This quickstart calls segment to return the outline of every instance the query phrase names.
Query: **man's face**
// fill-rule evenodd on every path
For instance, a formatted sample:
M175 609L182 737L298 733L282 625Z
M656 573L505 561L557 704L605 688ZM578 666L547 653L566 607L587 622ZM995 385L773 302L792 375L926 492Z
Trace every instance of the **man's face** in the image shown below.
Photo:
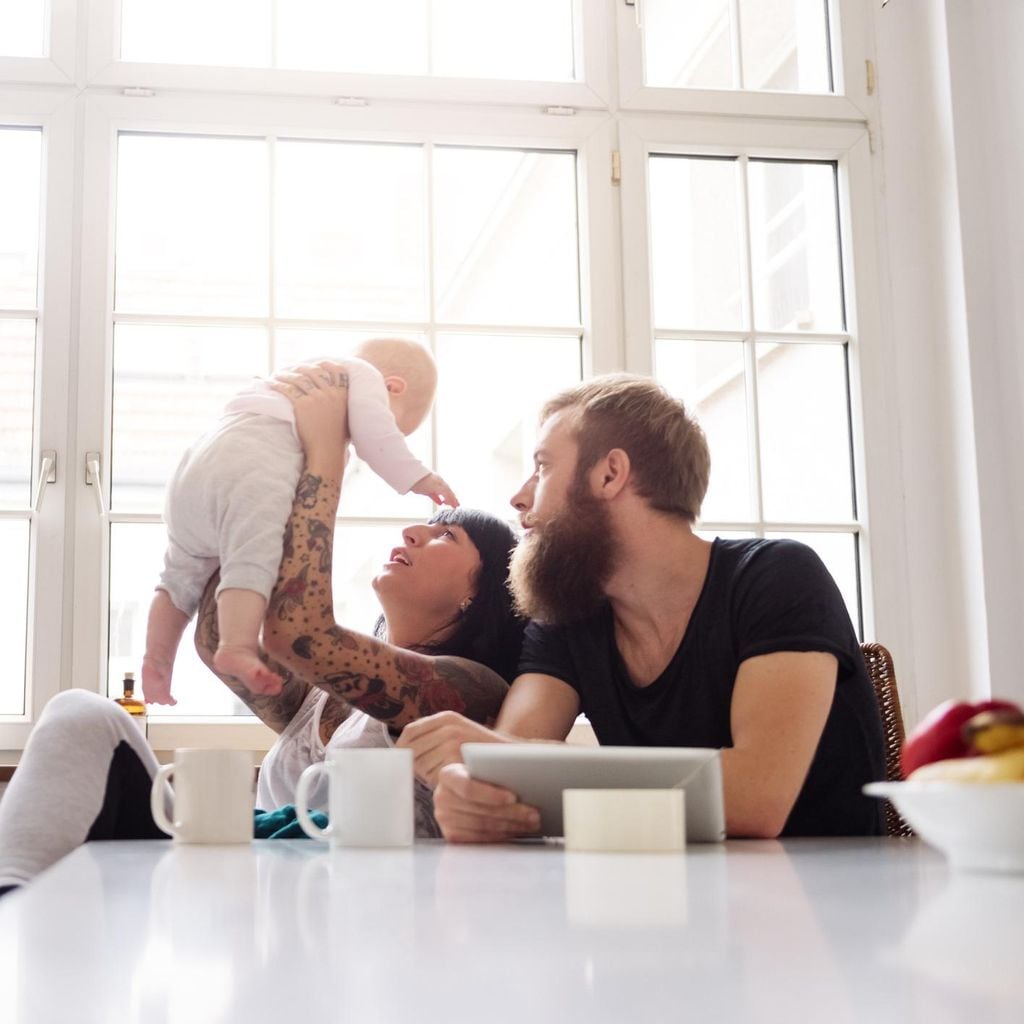
M615 548L608 505L591 492L587 474L577 473L577 446L560 414L549 419L542 429L535 457L535 472L512 500L527 534L513 553L509 582L519 610L528 617L554 624L579 620L595 613L604 599L604 591L615 565Z
M512 498L511 503L519 514L521 526L527 533L536 525L542 524L564 508L570 486L575 478L578 449L567 414L563 411L549 417L541 427L534 455L534 472Z

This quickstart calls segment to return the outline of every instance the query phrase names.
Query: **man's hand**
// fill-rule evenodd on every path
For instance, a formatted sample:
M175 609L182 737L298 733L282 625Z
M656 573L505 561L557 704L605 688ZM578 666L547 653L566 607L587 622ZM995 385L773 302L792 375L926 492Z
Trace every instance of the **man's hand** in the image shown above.
M461 745L465 742L510 742L507 738L452 711L445 711L416 720L405 726L396 745L413 750L415 775L431 788L436 787L441 770L448 764L462 764Z
M436 819L446 841L458 843L489 843L506 841L518 837L537 833L540 826L540 815L536 809L519 802L513 792L502 787L472 779L463 763L446 765L439 773L434 794L434 809Z

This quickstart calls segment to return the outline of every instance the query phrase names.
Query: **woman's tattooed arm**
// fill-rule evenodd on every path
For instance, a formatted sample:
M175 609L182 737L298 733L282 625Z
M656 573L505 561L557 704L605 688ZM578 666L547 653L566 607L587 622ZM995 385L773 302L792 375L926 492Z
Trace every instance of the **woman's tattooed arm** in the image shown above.
M430 656L408 651L343 627L334 620L331 578L334 524L340 495L340 482L304 473L293 506L279 578L270 602L263 637L271 654L294 674L398 730L411 721L444 710L456 711L475 721L492 725L507 690L507 684L492 670L466 659L448 656Z
M279 734L285 729L301 705L310 688L310 683L296 677L283 666L274 662L261 652L261 656L284 680L281 692L276 695L255 695L245 686L232 677L219 675L213 667L213 656L217 649L219 639L217 623L215 592L221 576L217 571L207 584L198 609L195 634L195 647L202 661L262 722Z

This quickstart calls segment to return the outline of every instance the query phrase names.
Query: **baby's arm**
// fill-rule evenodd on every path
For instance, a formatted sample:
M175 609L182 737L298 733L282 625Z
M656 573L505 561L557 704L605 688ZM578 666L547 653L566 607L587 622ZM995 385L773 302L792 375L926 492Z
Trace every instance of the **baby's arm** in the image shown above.
M363 372L355 368L350 371L348 399L348 425L352 443L359 457L379 476L400 494L408 493L420 481L432 473L410 450L405 437L398 428L382 381L371 376L369 371Z
M458 507L459 502L452 489L441 476L435 473L429 473L418 481L410 488L410 492L429 497L438 505L448 505L454 508Z

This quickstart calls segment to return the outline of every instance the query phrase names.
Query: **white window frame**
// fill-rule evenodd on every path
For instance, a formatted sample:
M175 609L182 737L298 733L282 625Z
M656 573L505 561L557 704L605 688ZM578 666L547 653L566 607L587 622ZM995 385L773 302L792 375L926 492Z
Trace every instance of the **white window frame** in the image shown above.
M16 82L28 85L72 85L75 81L76 51L78 34L79 0L48 0L46 7L47 23L45 28L46 44L46 57L22 57L0 56L0 82Z
M883 349L874 211L881 197L871 148L878 110L869 82L871 11L859 0L830 0L835 95L644 87L635 9L621 0L574 0L581 81L567 83L498 81L140 64L116 60L120 0L50 0L52 28L47 58L0 58L0 81L20 86L0 96L0 121L43 125L47 168L39 383L46 405L37 405L39 447L58 450L58 474L33 525L28 704L24 720L0 722L0 747L12 756L50 695L73 686L106 692L108 530L97 513L96 487L85 483L84 452L100 451L108 500L109 433L114 145L119 129L228 134L272 132L330 139L511 145L578 150L584 374L651 369L648 278L645 208L645 146L722 147L722 151L812 155L839 161L846 282L857 287L850 308L853 438L863 545L861 562L866 635L909 651L904 593L907 576L901 518L892 512L902 502L892 359ZM272 738L263 726L221 720L216 725L190 720L150 728L157 749L199 744L260 748ZM612 182L613 152L621 149L622 189ZM68 421L69 400L77 405L77 421ZM73 569L75 586L61 586Z
M573 117L493 108L426 111L419 107L389 104L388 109L330 106L295 100L193 96L128 97L93 94L85 97L82 209L78 452L100 451L103 496L109 508L110 420L112 376L113 240L116 145L119 131L144 131L255 136L270 134L330 140L509 146L576 151L580 218L582 332L585 375L622 365L615 195L608 171L612 146L611 124L606 117L581 111ZM93 486L82 483L76 511L73 659L81 671L76 684L104 694L106 688L109 615L109 521L159 521L159 516L132 514L100 515ZM150 740L158 750L203 743L249 749L264 749L274 737L264 726L243 719L184 717L173 722L149 723Z
M32 497L37 495L43 451L52 450L56 453L56 482L42 484L39 509L2 515L8 519L27 519L30 523L29 575L25 683L25 712L18 716L0 716L0 762L16 758L45 703L65 685L66 671L66 640L71 618L70 594L64 592L65 566L66 509L73 489L67 485L75 472L69 458L69 370L75 363L71 324L71 286L73 266L74 130L74 99L64 89L58 92L10 94L0 98L0 124L42 129L41 166L39 272L36 361L33 408Z
M728 115L740 117L776 117L811 118L858 122L874 115L874 100L870 94L864 61L871 56L868 48L869 26L864 9L864 0L829 0L830 38L834 93L824 94L726 89L693 89L646 86L643 72L642 31L644 0L615 0L620 106L624 110L635 110Z
M859 534L863 626L866 639L880 638L888 645L909 649L909 626L899 581L906 579L907 563L897 516L892 516L892 496L900 493L898 464L891 439L898 435L897 403L887 369L878 292L879 275L874 208L875 198L870 134L866 124L812 124L780 120L748 122L719 118L628 116L621 121L623 244L626 334L629 341L626 368L638 373L652 373L654 325L651 320L651 278L648 224L648 157L653 153L764 157L835 161L838 173L839 212L847 318L849 357L854 468L858 516L843 526ZM770 524L769 529L798 529L796 524Z

